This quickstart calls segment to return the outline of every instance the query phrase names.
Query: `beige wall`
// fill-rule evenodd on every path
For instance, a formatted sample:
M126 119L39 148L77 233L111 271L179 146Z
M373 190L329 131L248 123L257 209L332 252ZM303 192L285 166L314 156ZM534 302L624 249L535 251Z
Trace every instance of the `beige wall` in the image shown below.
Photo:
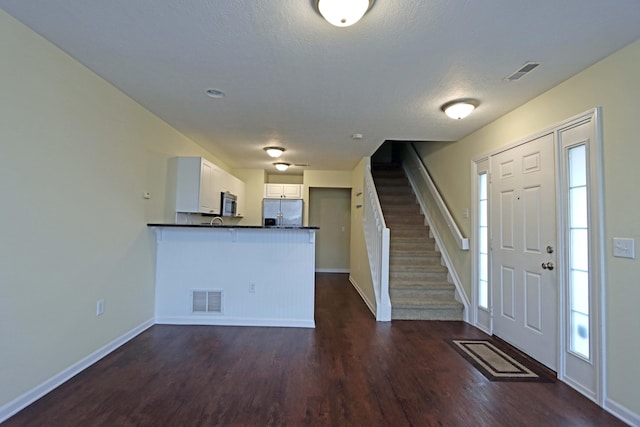
M637 256L635 260L612 257L612 237L632 237L640 244L640 222L638 218L640 203L637 188L640 177L640 169L636 164L640 158L640 124L637 101L640 97L640 40L598 63L485 127L456 143L420 144L419 151L465 236L470 236L470 221L461 217L461 211L471 205L470 184L470 165L473 158L489 151L516 141L597 106L602 106L604 185L605 248L606 277L605 282L606 305L607 393L610 400L640 415L640 369L635 368L640 350L637 328L640 323L640 311L636 305L640 298L640 264ZM470 295L470 268L469 253L450 248L450 253L467 291Z
M264 185L266 181L267 175L265 171L261 169L234 169L233 174L245 183L245 210L243 219L238 222L242 225L260 225L262 222L262 203L264 192Z
M268 174L266 178L266 183L287 184L303 184L303 175L298 175L276 174Z
M0 218L0 408L4 405L129 331L153 318L154 302L155 236L145 223L173 219L167 169L168 158L179 155L204 156L226 168L221 162L61 51L0 10L0 193L3 197ZM96 318L96 300L105 299L105 314ZM147 190L153 197L146 201L142 196Z
M303 195L304 203L303 224L309 224L309 189L313 187L320 188L351 188L351 172L347 171L329 171L305 170L303 176Z
M349 272L351 209L351 189L314 187L309 190L309 225L321 227L316 234L316 248L315 265L316 271L331 272Z

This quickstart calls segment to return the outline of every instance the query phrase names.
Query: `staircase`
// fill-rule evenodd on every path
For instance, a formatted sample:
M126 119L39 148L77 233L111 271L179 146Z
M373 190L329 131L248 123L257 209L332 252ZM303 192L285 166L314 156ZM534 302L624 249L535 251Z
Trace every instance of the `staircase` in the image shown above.
M463 305L454 299L455 287L447 281L448 269L441 264L441 255L429 233L429 227L425 225L425 221L408 180L400 166L394 163L374 165L372 173L386 224L390 231L389 287L392 309L392 319L415 320L463 320Z

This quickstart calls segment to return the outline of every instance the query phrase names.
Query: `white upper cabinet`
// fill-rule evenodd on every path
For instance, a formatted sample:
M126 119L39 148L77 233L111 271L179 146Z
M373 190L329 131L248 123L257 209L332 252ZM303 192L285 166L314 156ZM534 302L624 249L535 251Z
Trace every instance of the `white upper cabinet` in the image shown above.
M221 213L221 192L229 192L237 196L236 216L244 216L244 182L205 159L200 157L177 157L177 177L176 212L212 214L216 215Z
M302 192L302 184L274 184L270 183L264 185L264 198L280 198L299 199L303 199Z
M232 175L228 175L229 187L228 191L237 196L236 207L236 217L243 217L245 213L245 183L241 180Z
M178 157L177 166L176 212L220 214L221 191L223 171L215 165L207 160L200 157Z

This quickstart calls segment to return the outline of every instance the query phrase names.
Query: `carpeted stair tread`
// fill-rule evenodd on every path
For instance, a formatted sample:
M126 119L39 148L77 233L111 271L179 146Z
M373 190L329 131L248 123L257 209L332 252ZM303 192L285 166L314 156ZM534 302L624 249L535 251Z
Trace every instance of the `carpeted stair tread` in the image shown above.
M413 298L392 298L392 306L395 308L443 308L460 309L464 307L463 304L455 300L424 300Z
M403 288L412 289L420 288L427 289L456 289L451 283L444 281L431 281L409 280L403 280L400 279L396 280L390 280L390 287L399 289Z
M425 263L430 265L435 264L439 265L441 261L441 257L439 253L435 252L419 254L400 254L391 252L390 257L390 265L403 265L411 263Z
M406 259L408 260L407 264L412 264L411 260L413 257L416 261L420 260L429 259L435 257L441 258L441 253L436 248L434 242L425 242L421 244L415 244L408 241L404 244L396 242L390 249L390 256L395 256L396 259Z
M395 262L397 263L390 264L390 271L396 272L405 271L417 271L440 272L448 272L447 267L439 264L408 263Z

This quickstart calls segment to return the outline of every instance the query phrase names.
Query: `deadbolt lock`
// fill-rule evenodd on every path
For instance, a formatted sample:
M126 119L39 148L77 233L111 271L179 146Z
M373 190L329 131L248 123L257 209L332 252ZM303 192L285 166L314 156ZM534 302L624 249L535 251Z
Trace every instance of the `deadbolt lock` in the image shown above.
M549 246L546 247L546 252L549 254L553 253L554 251L553 247L549 245Z

